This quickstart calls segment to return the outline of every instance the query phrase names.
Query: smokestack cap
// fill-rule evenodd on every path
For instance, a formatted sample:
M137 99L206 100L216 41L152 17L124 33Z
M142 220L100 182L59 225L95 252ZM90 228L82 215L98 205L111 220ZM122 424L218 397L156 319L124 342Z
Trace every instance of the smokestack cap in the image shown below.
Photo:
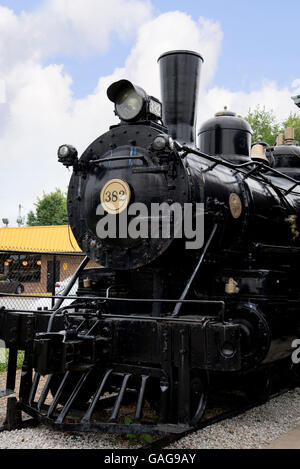
M204 62L204 60L202 56L198 53L193 51L187 50L174 50L172 51L166 52L161 55L158 60L159 63L160 59L166 56L173 55L183 54L186 55L186 54L193 55L199 58Z

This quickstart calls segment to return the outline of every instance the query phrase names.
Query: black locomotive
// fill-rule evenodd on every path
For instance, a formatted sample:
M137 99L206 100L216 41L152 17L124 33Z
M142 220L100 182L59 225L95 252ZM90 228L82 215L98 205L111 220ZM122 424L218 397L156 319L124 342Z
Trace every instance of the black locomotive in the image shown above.
M79 289L73 304L66 306L60 298L52 312L21 313L4 310L0 311L0 335L11 349L10 382L13 386L14 358L16 349L26 350L20 393L20 408L36 419L58 428L86 431L128 432L128 409L132 408L131 432L147 431L174 432L199 424L205 410L208 395L209 381L244 383L247 390L267 391L270 367L277 362L297 373L299 366L291 362L292 342L300 336L299 254L300 172L299 147L286 145L272 149L259 140L251 149L251 129L248 123L226 109L202 125L196 142L196 117L200 71L203 60L199 54L189 51L171 51L159 58L162 88L162 103L125 79L115 83L107 91L121 121L90 145L79 160L75 147L64 145L59 148L59 161L73 170L68 196L69 221L75 237L87 257L64 292L66 297L79 276ZM203 228L204 242L199 246L184 232L180 238L174 234L182 225L173 214L168 221L171 236L163 236L162 230L168 209L177 206L192 209L190 220L194 235ZM48 377L40 397L35 397L39 381L44 375ZM131 236L124 228L132 224L141 236ZM136 218L130 210L133 204L144 208ZM89 259L99 264L99 268L85 269ZM158 228L152 236L143 235L153 224ZM152 214L153 205L163 207L162 211ZM205 211L199 219L199 207ZM106 226L107 236L102 235Z

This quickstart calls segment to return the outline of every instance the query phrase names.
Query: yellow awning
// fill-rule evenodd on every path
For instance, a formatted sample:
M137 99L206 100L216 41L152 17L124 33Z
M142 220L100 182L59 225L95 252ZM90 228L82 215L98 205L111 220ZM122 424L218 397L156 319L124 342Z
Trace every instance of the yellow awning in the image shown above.
M0 251L19 251L26 252L49 253L80 253L81 251L75 239L71 229L67 224L62 226L48 226L0 228Z

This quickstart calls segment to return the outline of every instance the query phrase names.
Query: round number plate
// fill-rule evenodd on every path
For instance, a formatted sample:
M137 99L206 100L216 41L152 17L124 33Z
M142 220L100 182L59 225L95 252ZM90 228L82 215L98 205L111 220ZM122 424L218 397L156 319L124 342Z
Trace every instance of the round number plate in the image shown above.
M233 218L237 219L241 216L243 209L242 203L240 198L237 194L233 193L231 193L229 200L229 204L231 213L233 217Z
M112 214L116 214L120 213L126 209L130 201L131 195L131 191L129 185L121 179L112 179L106 183L101 192L100 198L102 206L107 213Z

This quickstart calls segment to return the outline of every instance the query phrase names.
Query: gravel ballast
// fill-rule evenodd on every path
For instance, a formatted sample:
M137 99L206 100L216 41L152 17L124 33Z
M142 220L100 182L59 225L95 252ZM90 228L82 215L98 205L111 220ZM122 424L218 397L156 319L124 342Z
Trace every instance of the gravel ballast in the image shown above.
M265 404L255 408L237 417L222 422L206 428L194 434L192 434L171 445L170 448L221 449L261 449L267 444L300 424L300 388L297 388L271 400Z
M264 405L255 408L239 416L211 426L188 436L169 446L170 449L259 449L300 424L300 388L297 388L278 397L274 398ZM79 433L73 434L57 432L44 426L0 433L0 449L131 449L138 448L139 444L131 442L126 436L89 433ZM0 399L0 415L4 416L6 399ZM0 375L0 382L5 376Z

